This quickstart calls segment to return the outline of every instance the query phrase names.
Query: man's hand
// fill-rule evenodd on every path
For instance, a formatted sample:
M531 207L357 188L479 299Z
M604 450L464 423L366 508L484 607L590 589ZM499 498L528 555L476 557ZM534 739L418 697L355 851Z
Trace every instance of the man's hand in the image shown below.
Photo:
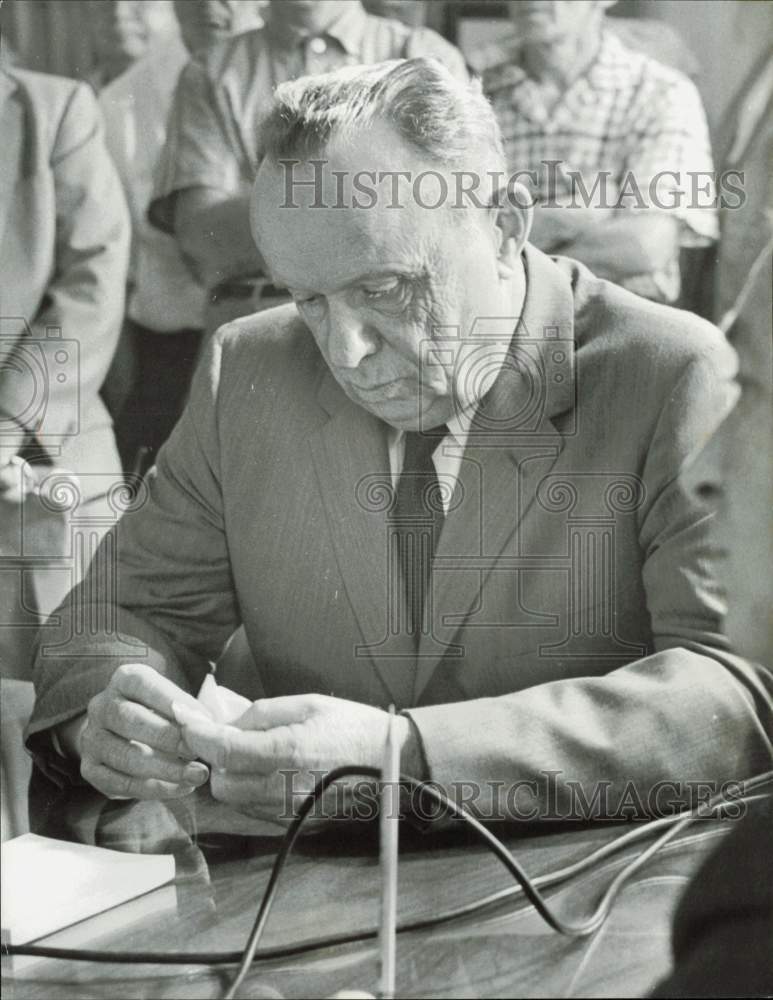
M558 205L547 206L538 204L535 209L533 222L529 238L530 242L545 253L567 253L567 248L579 237L591 232L602 232L613 216L613 210L602 206Z
M6 462L0 452L0 499L8 503L19 504L23 503L25 499L36 488L36 480L30 465L17 455L12 455Z
M17 454L23 447L26 437L26 433L23 428L13 423L13 429L4 427L0 436L0 498L9 503L22 503L27 494L33 490L35 483L34 476L30 466ZM9 421L3 420L4 425Z
M23 443L20 439L9 446L4 438L0 438L0 500L17 505L22 505L30 494L43 495L46 499L47 487L55 492L62 489L64 479L68 479L72 482L76 495L79 493L79 481L74 472L64 468L33 464L23 459L13 448L21 448ZM50 498L56 503L56 495Z
M224 280L263 273L265 265L251 234L249 220L249 200L246 195L226 197L220 192L209 188L195 187L179 192L176 197L174 223L178 244L189 266L209 290Z
M162 799L182 797L206 782L210 772L205 765L194 761L195 755L183 741L181 727L173 720L172 703L178 703L195 709L197 704L194 698L149 666L142 664L124 664L115 671L107 688L90 701L87 712L87 722L80 739L81 773L84 779L109 798Z
M213 797L249 815L284 823L291 821L301 800L324 774L342 765L380 767L389 719L386 711L354 702L315 694L263 699L256 702L232 725L219 724L207 718L198 710L191 711L181 704L174 704L175 716L182 726L186 744L212 767L211 788ZM402 771L416 770L415 756L419 753L409 719L399 716L396 720L398 736L402 749ZM324 804L342 803L334 788Z

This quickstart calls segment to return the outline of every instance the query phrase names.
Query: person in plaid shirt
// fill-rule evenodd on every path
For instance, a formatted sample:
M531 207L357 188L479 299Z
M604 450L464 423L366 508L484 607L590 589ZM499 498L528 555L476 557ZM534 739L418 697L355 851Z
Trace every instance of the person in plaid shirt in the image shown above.
M505 38L473 55L471 61L494 108L504 136L508 167L529 190L537 207L531 241L545 252L564 254L580 260L597 273L647 297L666 302L675 302L680 292L679 248L710 245L718 236L711 151L706 120L700 96L692 82L678 72L626 47L606 25L605 12L610 0L519 0L509 4L514 31Z

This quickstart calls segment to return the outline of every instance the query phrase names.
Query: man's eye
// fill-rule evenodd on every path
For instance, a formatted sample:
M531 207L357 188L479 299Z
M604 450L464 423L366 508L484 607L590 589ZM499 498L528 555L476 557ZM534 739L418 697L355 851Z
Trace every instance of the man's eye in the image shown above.
M392 296L401 290L403 283L399 280L395 279L386 284L369 288L364 285L362 289L365 298L370 300L375 301Z
M408 302L410 289L407 282L401 279L395 279L387 284L369 288L363 287L361 291L365 301L381 309L400 309Z

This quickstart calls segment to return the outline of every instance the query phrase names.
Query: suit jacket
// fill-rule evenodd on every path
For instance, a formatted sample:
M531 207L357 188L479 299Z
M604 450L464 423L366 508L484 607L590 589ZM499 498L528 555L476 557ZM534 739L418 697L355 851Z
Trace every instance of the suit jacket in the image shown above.
M421 735L431 776L449 787L459 780L481 784L481 812L505 794L485 782L532 782L542 815L568 809L582 793L590 803L605 782L618 798L634 783L647 813L666 808L650 794L666 780L729 781L770 766L771 675L733 655L723 636L709 513L680 486L679 473L687 456L709 436L732 400L733 353L715 328L693 316L652 304L596 278L580 265L526 249L526 303L501 374L476 416L434 562L432 628L414 655L411 639L400 633L400 594L391 563L390 478L385 425L349 400L325 366L310 334L290 305L248 317L221 329L197 375L187 409L147 480L147 492L106 541L88 579L41 634L36 667L37 704L29 731L33 750L37 733L82 711L120 662L143 660L194 691L236 625L242 621L267 695L317 692L409 711ZM256 693L255 677L246 673L222 679L248 696ZM92 596L116 594L119 615ZM489 325L483 319L474 334L485 338ZM50 768L51 758L39 749L39 764Z
M109 416L98 394L114 353L122 321L129 245L129 219L118 177L103 143L99 112L91 91L82 83L14 68L0 72L0 317L0 430L19 422L28 430L30 439L59 464L81 474L85 494L90 492L89 474L121 474Z

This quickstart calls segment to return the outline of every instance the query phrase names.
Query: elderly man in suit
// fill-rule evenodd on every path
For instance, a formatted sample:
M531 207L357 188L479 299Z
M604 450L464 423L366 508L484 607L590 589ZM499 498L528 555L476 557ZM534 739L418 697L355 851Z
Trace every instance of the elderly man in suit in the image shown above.
M0 553L6 560L0 591L0 657L4 673L27 674L35 621L30 612L49 614L79 577L69 529L62 520L69 493L89 550L91 536L103 534L109 525L101 510L106 493L120 480L121 470L110 417L98 394L114 353L122 320L130 235L128 215L119 180L105 147L97 105L87 86L68 80L14 68L0 70L0 425ZM46 503L46 484L57 489L53 473L56 466L76 476Z
M719 785L770 766L771 675L734 655L724 637L707 510L679 485L680 467L726 412L733 398L734 354L716 329L696 318L640 299L568 260L551 260L527 244L531 212L506 180L499 128L477 86L460 83L434 61L410 60L347 69L282 85L264 127L265 149L251 204L253 231L275 282L288 288L295 302L220 329L197 375L188 407L148 479L148 503L124 518L110 542L119 562L104 581L96 569L39 639L36 710L27 737L39 767L58 784L84 779L109 796L157 798L183 795L210 779L213 797L254 815L283 818L319 772L342 764L375 765L381 758L390 702L397 706L402 769L437 781L483 816L658 813L689 800L694 781ZM229 726L204 718L192 699L226 637L243 622L265 693ZM257 678L237 674L220 679L250 698Z

